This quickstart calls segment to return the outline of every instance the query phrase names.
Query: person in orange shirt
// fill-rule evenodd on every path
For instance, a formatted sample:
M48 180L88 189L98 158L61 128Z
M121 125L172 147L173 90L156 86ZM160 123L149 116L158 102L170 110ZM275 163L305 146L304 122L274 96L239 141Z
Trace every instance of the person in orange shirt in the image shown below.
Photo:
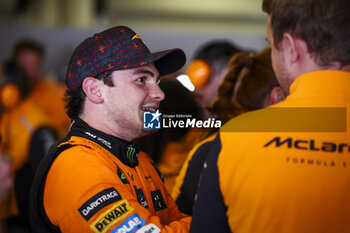
M32 232L94 232L98 233L113 232L136 232L140 233L153 232L189 232L191 218L182 214L166 189L157 168L152 160L132 143L134 139L153 132L155 130L145 129L143 124L144 116L157 120L159 103L164 99L164 94L158 86L160 77L177 71L185 64L186 58L182 49L173 49L155 53L151 53L140 36L126 26L116 26L96 34L84 40L74 51L69 64L66 79L68 90L66 94L67 106L67 113L73 122L67 137L57 142L45 157L35 177L30 196L31 203L30 210Z
M11 159L11 174L13 177L13 187L0 205L0 220L4 222L6 229L10 232L15 229L21 229L22 232L30 232L28 212L28 201L31 184L36 170L42 158L57 138L56 133L52 126L49 118L36 103L30 94L29 86L27 83L28 79L22 70L13 61L8 61L2 64L2 72L0 76L0 106L2 110L0 117L0 132L1 136L0 147L2 154Z
M53 79L45 78L43 74L43 69L45 53L45 49L41 43L32 39L23 39L18 41L17 41L13 48L12 58L25 72L29 82L30 94L39 107L48 115L51 121L51 125L53 126L60 137L63 137L67 132L70 124L70 120L65 113L64 104L64 100L63 102L65 88L64 84Z

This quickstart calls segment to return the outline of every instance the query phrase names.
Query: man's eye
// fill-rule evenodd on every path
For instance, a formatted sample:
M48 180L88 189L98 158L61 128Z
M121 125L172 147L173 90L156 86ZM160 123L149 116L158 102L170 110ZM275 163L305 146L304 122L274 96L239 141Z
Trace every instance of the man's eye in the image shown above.
M139 78L135 81L142 83L144 83L145 79L146 78L140 77L142 78Z

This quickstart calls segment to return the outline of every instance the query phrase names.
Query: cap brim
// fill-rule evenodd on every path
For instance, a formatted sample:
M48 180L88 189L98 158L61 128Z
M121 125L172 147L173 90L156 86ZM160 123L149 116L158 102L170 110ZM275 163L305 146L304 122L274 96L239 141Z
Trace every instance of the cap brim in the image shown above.
M167 50L154 53L150 53L144 56L139 56L119 64L108 69L111 70L120 70L134 68L139 67L145 65L149 63L154 63L154 64L158 71L160 76L168 75L175 72L179 70L183 67L186 62L186 57L184 52L180 49L176 48L176 49Z
M158 71L161 77L162 76L167 75L175 72L179 70L185 65L186 61L186 56L183 50L179 49L170 49L172 50L168 50L154 53L148 55L149 57L149 62L153 62Z

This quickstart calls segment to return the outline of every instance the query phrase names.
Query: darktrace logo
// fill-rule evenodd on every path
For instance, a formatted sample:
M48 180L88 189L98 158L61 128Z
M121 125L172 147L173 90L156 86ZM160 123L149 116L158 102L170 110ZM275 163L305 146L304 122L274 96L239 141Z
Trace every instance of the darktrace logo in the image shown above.
M143 112L143 128L146 129L160 129L161 127L161 114L158 109L156 112Z

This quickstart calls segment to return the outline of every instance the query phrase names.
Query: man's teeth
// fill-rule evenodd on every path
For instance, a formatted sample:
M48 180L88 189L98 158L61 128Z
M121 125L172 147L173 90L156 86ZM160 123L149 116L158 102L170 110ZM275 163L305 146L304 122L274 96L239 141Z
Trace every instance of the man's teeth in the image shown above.
M156 108L152 108L142 107L142 110L145 111L156 112L157 109Z

